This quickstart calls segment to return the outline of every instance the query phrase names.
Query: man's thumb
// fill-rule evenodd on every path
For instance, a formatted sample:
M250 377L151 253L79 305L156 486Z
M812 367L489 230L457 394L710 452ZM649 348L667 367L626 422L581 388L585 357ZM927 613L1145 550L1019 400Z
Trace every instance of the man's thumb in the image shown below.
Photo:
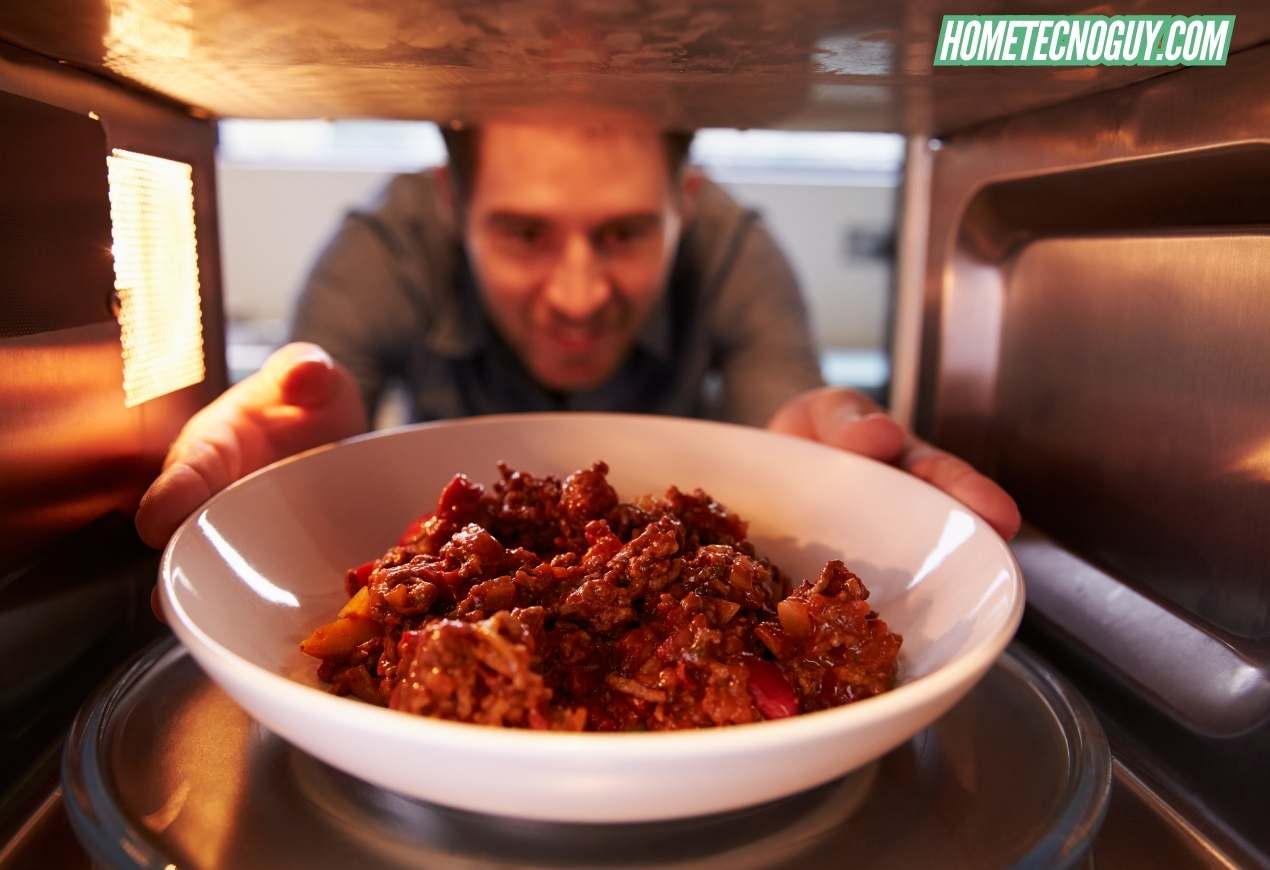
M288 405L310 408L322 407L333 399L337 390L338 381L333 360L320 346L309 343L292 343L281 348L270 357L264 367L267 377L276 385L281 402Z

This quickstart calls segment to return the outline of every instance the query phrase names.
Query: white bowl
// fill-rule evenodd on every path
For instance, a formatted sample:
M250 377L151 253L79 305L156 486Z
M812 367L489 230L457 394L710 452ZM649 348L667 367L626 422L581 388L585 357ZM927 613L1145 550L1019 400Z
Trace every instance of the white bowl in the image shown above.
M943 493L888 466L803 440L744 427L657 417L587 414L500 416L417 426L366 436L294 457L251 475L213 498L181 526L163 554L160 582L163 607L171 627L203 668L258 721L307 752L360 778L410 796L476 811L535 819L580 822L633 822L719 812L793 794L860 767L911 737L959 700L993 663L1017 629L1024 603L1021 575L1007 545L983 521ZM409 521L430 509L441 487L458 471L488 484L500 459L531 473L562 475L599 459L610 463L610 479L622 498L700 486L748 521L754 543L796 580L815 575L830 558L842 558L872 590L871 604L903 639L899 685L889 693L835 709L755 724L664 733L580 734L537 732L453 723L389 710L325 693L297 644L316 626L331 619L344 601L343 571L386 551Z

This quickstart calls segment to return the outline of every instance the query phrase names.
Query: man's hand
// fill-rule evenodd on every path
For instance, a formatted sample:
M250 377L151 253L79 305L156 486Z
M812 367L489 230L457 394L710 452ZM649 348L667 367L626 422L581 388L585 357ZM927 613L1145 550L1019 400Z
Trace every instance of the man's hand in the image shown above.
M277 350L259 371L229 389L188 421L170 448L161 473L141 499L135 522L141 538L152 547L162 548L179 524L203 502L236 480L276 460L319 445L365 431L368 423L353 377L316 345L296 342Z
M963 460L922 441L909 434L866 396L850 390L828 387L803 393L786 403L768 422L769 429L806 438L895 465L942 490L976 512L1007 540L1017 534L1022 519L1014 500L999 486Z

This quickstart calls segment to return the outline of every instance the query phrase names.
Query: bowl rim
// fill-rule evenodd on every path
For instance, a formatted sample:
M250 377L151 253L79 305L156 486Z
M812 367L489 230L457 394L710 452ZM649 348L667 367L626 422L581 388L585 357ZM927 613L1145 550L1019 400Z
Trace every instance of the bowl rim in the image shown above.
M961 686L968 689L1002 653L1020 624L1026 602L1022 572L1008 544L977 514L934 486L885 463L799 437L739 424L664 416L594 412L549 412L487 415L419 423L361 434L289 456L244 476L210 498L181 523L165 547L158 567L160 600L168 625L202 665L216 675L227 671L234 684L247 687L253 696L267 695L275 700L272 706L307 711L324 727L351 726L395 742L400 741L515 757L527 754L555 761L602 757L608 760L655 755L727 756L775 745L814 740L902 716L904 711L921 708ZM918 487L924 487L973 518L976 533L987 533L1000 552L1014 602L1009 613L994 633L962 655L924 675L880 695L828 709L754 723L653 732L617 733L542 731L450 721L393 710L325 692L245 659L206 633L184 609L171 587L176 581L175 550L209 509L252 481L286 465L348 446L434 428L462 428L523 422L585 419L649 423L734 430L795 442L804 449L824 452L824 459L876 465Z

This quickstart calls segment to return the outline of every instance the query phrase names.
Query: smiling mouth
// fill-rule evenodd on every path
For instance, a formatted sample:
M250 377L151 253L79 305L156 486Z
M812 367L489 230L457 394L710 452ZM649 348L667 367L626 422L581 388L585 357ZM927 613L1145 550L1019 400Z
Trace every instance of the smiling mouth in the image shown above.
M584 326L570 324L554 323L541 331L551 345L569 354L585 354L593 351L620 334L621 330L613 324L592 323Z
M604 332L596 331L552 330L549 334L550 339L559 347L570 353L583 353L591 350L598 346L604 337Z
M575 320L556 314L540 321L539 334L547 346L562 355L571 358L571 362L579 362L601 350L607 345L621 338L624 332L624 318L620 309L615 306L603 310L584 320Z

